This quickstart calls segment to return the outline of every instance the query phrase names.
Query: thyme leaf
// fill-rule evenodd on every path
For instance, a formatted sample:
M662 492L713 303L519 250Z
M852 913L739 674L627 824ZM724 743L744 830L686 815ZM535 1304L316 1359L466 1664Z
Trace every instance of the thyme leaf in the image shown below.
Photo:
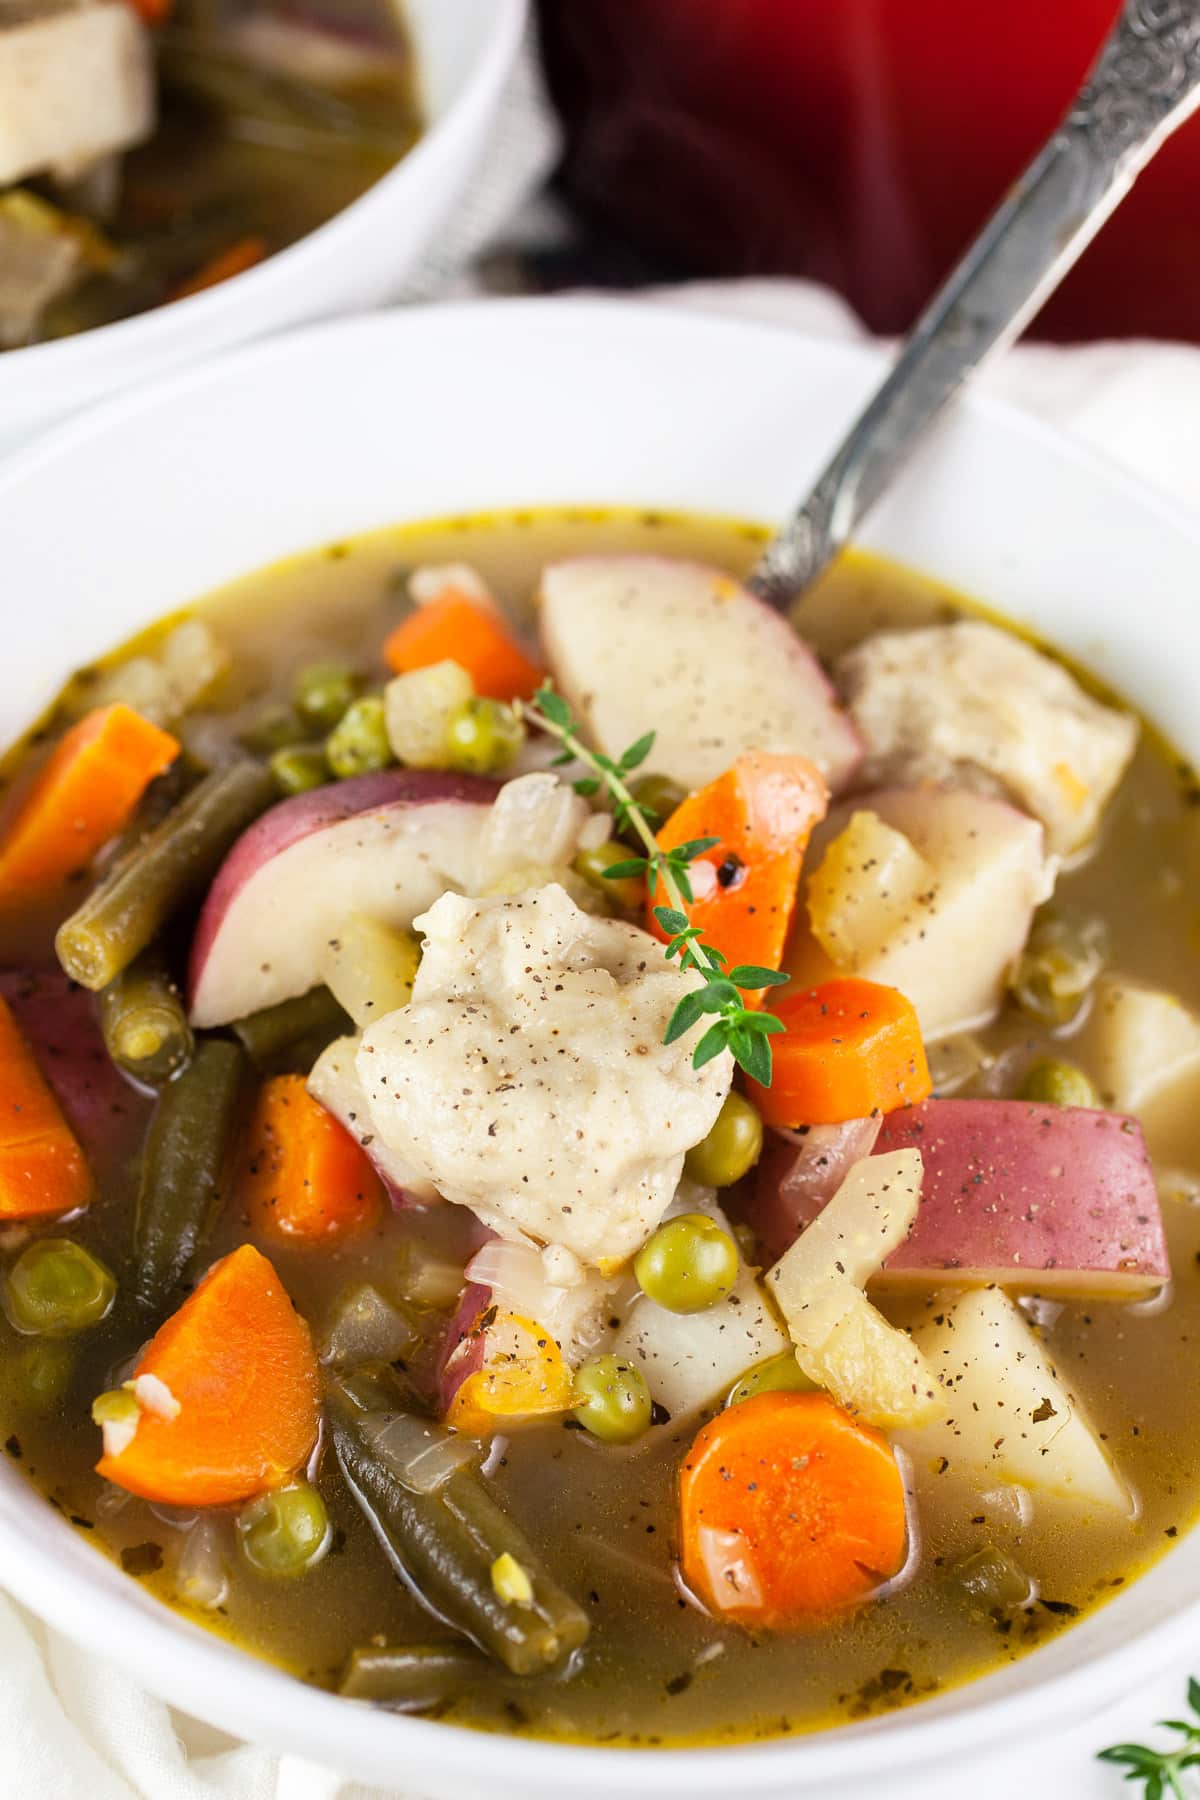
M704 942L702 930L691 923L685 907L695 901L689 865L720 841L714 837L700 837L663 851L654 835L655 814L637 802L625 778L644 763L655 743L655 731L648 731L614 760L582 743L567 700L546 682L520 710L527 722L556 738L563 747L555 766L577 761L593 772L572 782L575 792L589 798L605 788L617 827L633 829L645 852L622 860L603 871L608 879L643 876L652 902L661 890L665 903L654 906L654 917L668 938L664 955L702 976L704 985L689 992L677 1003L663 1040L670 1045L697 1027L706 1016L713 1020L694 1047L691 1063L698 1070L725 1050L760 1086L772 1084L771 1036L786 1029L774 1014L744 1005L743 992L784 985L788 975L752 964L727 970L728 959L714 946Z
M1173 1749L1161 1751L1136 1743L1115 1744L1099 1752L1097 1759L1124 1768L1126 1781L1143 1783L1143 1800L1163 1800L1169 1795L1175 1800L1193 1800L1198 1791L1195 1785L1184 1781L1184 1771L1200 1766L1200 1681L1193 1677L1189 1680L1187 1691L1188 1704L1196 1717L1190 1720L1169 1719L1157 1722L1161 1728L1175 1732L1183 1740Z

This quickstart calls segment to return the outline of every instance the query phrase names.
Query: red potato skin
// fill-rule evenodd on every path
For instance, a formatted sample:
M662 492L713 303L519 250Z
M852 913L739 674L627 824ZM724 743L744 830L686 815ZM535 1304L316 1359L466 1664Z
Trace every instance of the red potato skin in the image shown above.
M95 1015L93 997L56 970L0 971L0 994L8 1003L20 1029L79 1140L91 1167L98 1175L115 1168L134 1151L152 1111L153 1100L122 1077L107 1055Z
M206 896L192 943L189 970L189 1004L194 999L204 965L229 910L244 885L270 860L311 834L358 815L398 805L417 805L453 801L486 805L494 801L499 785L485 778L432 771L394 769L358 776L283 800L263 814L237 839L219 870Z
M1163 1285L1171 1273L1154 1176L1139 1123L1123 1115L1081 1108L1053 1108L1006 1100L932 1099L885 1116L880 1127L874 1153L916 1147L925 1165L920 1206L911 1233L884 1264L879 1283L898 1288L955 1282L988 1282L1030 1290L1131 1298ZM783 1254L789 1221L793 1240L832 1197L821 1182L785 1190L796 1152L784 1139L762 1157L757 1190L747 1204L746 1216L772 1255Z
M885 1117L876 1146L877 1154L915 1146L925 1165L921 1202L912 1233L884 1264L883 1278L905 1284L936 1275L952 1280L955 1273L1050 1291L1145 1292L1169 1280L1170 1266L1153 1171L1138 1121L1124 1115L1083 1108L1058 1108L1005 1100L933 1099Z
M750 1189L740 1200L739 1217L751 1227L769 1259L777 1260L838 1190L854 1162L872 1153L880 1128L880 1118L851 1120L843 1124L810 1127L807 1132L768 1132Z
M483 1369L485 1356L485 1334L478 1327L481 1319L491 1304L492 1289L477 1283L467 1283L457 1306L447 1323L436 1353L433 1375L436 1405L439 1417L446 1417L460 1386L471 1375Z

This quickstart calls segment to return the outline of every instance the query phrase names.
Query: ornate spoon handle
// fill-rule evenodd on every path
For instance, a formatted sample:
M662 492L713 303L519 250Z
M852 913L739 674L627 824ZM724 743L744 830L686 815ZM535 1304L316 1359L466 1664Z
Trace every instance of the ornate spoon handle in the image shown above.
M805 501L768 546L749 580L754 591L782 610L789 606L840 551L857 525L902 468L913 443L989 353L1014 339L1067 272L1162 143L1200 103L1200 0L1128 0L1063 122L1000 206L919 320L888 377L862 412Z

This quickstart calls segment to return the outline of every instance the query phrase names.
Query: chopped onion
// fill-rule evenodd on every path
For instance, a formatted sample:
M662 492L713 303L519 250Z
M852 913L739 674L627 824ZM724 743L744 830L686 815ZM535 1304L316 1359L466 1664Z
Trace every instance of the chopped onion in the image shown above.
M228 1564L229 1542L229 1521L220 1514L203 1513L185 1534L176 1565L175 1586L180 1599L203 1610L216 1610L225 1602L229 1588Z
M367 1415L359 1425L364 1439L400 1482L412 1491L424 1495L436 1492L461 1468L479 1464L482 1448L476 1440L448 1432L442 1428L409 1413Z
M762 1590L749 1548L743 1535L738 1531L723 1531L708 1527L701 1527L698 1534L701 1555L708 1581L708 1587L715 1603L722 1610L748 1607L760 1609L763 1599Z
M161 1379L152 1374L141 1374L132 1381L132 1390L139 1406L145 1411L169 1421L176 1419L181 1411L180 1403Z

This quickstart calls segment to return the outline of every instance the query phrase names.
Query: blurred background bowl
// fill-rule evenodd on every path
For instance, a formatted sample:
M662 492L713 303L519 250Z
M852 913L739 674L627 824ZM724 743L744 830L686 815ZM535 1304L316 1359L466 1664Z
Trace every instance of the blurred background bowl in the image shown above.
M405 13L416 46L420 91L427 117L427 130L413 149L362 197L321 227L270 259L208 291L92 331L0 355L0 453L105 394L123 392L149 376L293 323L364 309L393 298L429 248L481 162L496 109L520 46L528 0L406 0Z

